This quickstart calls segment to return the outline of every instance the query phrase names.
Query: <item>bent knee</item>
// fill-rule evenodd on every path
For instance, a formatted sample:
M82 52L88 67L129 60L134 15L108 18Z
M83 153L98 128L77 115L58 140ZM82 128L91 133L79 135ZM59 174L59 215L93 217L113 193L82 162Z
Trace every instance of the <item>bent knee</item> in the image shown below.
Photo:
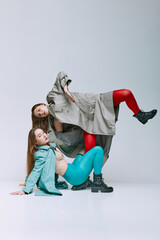
M126 98L128 98L134 94L128 89L123 89L123 92Z
M95 146L93 149L98 152L100 152L104 153L104 151L102 147L100 146Z

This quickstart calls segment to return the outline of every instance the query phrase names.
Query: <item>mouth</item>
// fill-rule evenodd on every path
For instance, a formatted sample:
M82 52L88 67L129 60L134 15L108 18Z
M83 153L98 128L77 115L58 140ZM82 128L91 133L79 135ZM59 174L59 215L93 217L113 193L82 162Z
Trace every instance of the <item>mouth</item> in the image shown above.
M48 138L48 137L46 137L45 139L47 142Z

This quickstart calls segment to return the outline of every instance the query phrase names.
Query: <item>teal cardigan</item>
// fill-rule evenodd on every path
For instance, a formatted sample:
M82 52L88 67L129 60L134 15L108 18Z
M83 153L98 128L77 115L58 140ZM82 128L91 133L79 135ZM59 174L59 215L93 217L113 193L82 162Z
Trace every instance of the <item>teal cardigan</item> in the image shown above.
M55 187L55 171L56 155L54 151L50 146L47 145L43 146L37 146L38 150L35 154L35 162L34 167L27 179L26 182L26 186L21 190L27 193L31 193L33 191L33 187L34 187L36 183L39 190L35 192L36 197L37 196L55 195L62 195L60 191ZM61 189L68 188L68 187L67 183L61 182L59 182L59 186L62 186ZM56 144L54 143L50 143L51 146L55 149L56 149Z

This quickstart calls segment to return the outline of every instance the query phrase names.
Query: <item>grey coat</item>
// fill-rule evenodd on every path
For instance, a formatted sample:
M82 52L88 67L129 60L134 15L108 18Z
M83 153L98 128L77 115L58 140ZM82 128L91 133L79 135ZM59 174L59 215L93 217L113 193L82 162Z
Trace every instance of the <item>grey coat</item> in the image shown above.
M64 86L70 84L72 80L68 78L67 74L63 72L60 72L57 77L54 85L52 89L47 96L47 101L49 105L49 109L50 113L48 130L50 141L55 141L58 147L66 156L71 157L75 157L79 152L83 154L84 152L84 130L89 133L97 135L96 140L96 145L102 146L104 150L104 163L108 157L113 135L115 134L115 123L118 117L119 105L114 109L113 102L112 91L110 92L98 94L70 92L76 102L74 103L68 98L64 92ZM64 133L56 133L52 127L54 117L63 123Z

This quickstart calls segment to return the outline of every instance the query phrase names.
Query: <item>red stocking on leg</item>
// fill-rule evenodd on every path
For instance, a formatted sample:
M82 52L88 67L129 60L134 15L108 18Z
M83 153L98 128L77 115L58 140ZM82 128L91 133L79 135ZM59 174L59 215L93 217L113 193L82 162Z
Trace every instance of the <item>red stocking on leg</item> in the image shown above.
M96 134L91 134L84 131L84 135L85 149L85 154L87 152L92 148L96 146Z
M134 114L137 114L140 110L134 96L130 90L126 89L119 89L121 90L117 90L113 91L113 100L114 106L115 106L124 101L125 101L128 107L132 110Z

